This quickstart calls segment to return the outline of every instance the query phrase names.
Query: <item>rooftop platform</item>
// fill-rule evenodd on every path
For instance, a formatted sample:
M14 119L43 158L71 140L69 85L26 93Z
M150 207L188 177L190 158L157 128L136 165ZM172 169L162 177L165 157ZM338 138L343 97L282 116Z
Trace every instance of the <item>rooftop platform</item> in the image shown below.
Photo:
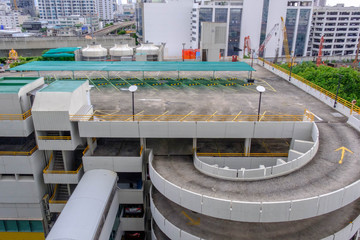
M19 92L21 88L30 83L33 82L39 78L37 77L3 77L1 78L0 79L0 94L3 93L17 93Z
M199 214L184 208L170 201L153 188L152 195L152 199L156 208L165 219L178 228L184 231L202 239L237 239L241 240L264 239L275 239L279 240L300 239L321 239L330 236L346 227L360 215L360 199L339 210L317 217L304 220L279 223L249 223L223 220ZM153 226L158 240L170 239L162 233L158 226ZM199 224L195 225L189 224L189 220L184 213L195 221L199 220Z

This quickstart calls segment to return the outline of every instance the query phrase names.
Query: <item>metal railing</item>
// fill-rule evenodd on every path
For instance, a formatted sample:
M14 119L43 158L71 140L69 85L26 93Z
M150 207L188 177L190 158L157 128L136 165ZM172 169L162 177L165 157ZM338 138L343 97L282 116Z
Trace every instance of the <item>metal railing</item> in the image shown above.
M57 170L49 170L51 163L53 159L53 154L51 154L50 159L48 165L44 168L43 173L46 174L78 174L81 169L83 166L82 162L77 169L73 171Z
M151 121L155 121L160 122L164 121L191 122L196 122L201 121L210 122L229 121L233 122L252 121L258 121L259 117L263 121L304 121L304 115L247 115L71 115L70 118L71 121L134 121ZM306 115L306 117L310 115Z
M50 197L49 202L51 204L66 204L67 202L67 200L54 200L55 198L58 186L58 184L56 184L54 190L53 195Z
M87 145L87 146L82 153L83 155L84 156L89 149L89 145Z
M140 157L142 154L143 148L143 144L140 149Z
M336 96L336 94L329 91L304 78L296 74L293 73L291 74L292 78L293 78L299 81L324 94L330 98L334 100L335 100ZM337 102L352 110L352 112L356 112L356 113L360 114L360 107L357 106L352 104L352 103L338 96L337 98ZM289 71L279 66L265 60L264 62L273 67L289 75L290 73ZM263 61L264 60L259 58L259 60Z
M0 114L0 120L24 120L26 119L32 115L31 113L31 109L26 112L22 114Z
M5 155L20 156L29 156L33 154L38 148L38 146L35 146L34 148L27 152L13 151L0 151L0 155Z
M71 140L71 136L38 136L38 139L41 140Z
M197 156L202 157L288 157L288 153L196 153Z

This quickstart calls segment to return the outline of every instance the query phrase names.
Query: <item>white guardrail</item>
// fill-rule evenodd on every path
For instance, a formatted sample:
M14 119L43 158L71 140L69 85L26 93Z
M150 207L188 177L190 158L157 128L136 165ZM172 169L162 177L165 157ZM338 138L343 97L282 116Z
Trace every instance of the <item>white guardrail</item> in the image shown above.
M216 198L200 194L180 187L163 178L154 168L152 164L154 156L151 150L149 157L149 171L152 182L159 192L172 201L183 207L205 215L217 218L236 221L253 222L274 222L291 221L305 219L325 214L343 207L354 201L360 197L360 180L357 181L345 187L329 193L308 198L274 202L261 202L261 199L257 202L238 201Z
M153 201L152 196L152 190L150 193L150 206L152 214L153 219L156 223L160 230L171 239L178 240L201 240L201 238L193 235L177 227L166 219L156 207ZM339 231L327 237L321 240L345 240L349 239L359 230L360 226L360 215L355 220L351 222L345 227ZM155 240L157 239L154 232L154 228L152 226L152 239Z
M267 179L276 177L288 174L302 167L312 160L316 154L318 150L319 146L319 132L318 128L315 123L313 123L311 137L314 143L313 147L302 155L288 162L279 165L267 167L251 169L236 169L220 167L216 165L212 165L204 162L194 153L194 164L195 168L206 175L213 177L227 180L248 181Z

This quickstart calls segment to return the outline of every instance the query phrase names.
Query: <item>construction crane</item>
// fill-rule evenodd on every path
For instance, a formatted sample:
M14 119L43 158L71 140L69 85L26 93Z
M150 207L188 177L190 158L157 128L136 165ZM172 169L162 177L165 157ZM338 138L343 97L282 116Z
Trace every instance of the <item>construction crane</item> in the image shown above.
M355 59L353 63L353 67L355 68L359 67L359 58L360 44L360 36L359 38L357 47Z
M269 42L273 35L277 36L277 32L279 28L279 24L277 24L279 23L275 24L273 28L271 30L267 35L265 39L261 44L258 50L258 56L262 56L262 55L264 52L266 46L268 42Z
M318 55L316 63L317 67L320 65L321 65L322 56L322 52L324 40L324 36L323 34L320 41L319 52L318 50Z
M246 36L248 37L245 37L244 41L244 45L243 52L244 50L243 55L244 58L245 56L245 49L247 49L247 52L250 57L251 51L251 47L250 36Z
M292 65L291 60L291 59L288 43L287 33L284 19L282 18L284 17L281 17L282 27L283 37L284 35L283 40L283 45L285 53L286 59L287 62L289 67Z
M13 0L14 6L14 10L16 10L17 12L18 9L16 0Z

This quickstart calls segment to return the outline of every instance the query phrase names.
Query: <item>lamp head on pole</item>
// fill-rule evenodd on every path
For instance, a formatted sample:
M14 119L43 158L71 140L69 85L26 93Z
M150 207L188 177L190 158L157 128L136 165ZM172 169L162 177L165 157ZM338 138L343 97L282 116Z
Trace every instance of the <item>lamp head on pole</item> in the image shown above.
M135 92L138 88L137 86L133 85L129 87L129 91L131 92Z
M261 93L265 92L266 88L265 90L265 87L261 86L257 86L256 89L259 93Z

